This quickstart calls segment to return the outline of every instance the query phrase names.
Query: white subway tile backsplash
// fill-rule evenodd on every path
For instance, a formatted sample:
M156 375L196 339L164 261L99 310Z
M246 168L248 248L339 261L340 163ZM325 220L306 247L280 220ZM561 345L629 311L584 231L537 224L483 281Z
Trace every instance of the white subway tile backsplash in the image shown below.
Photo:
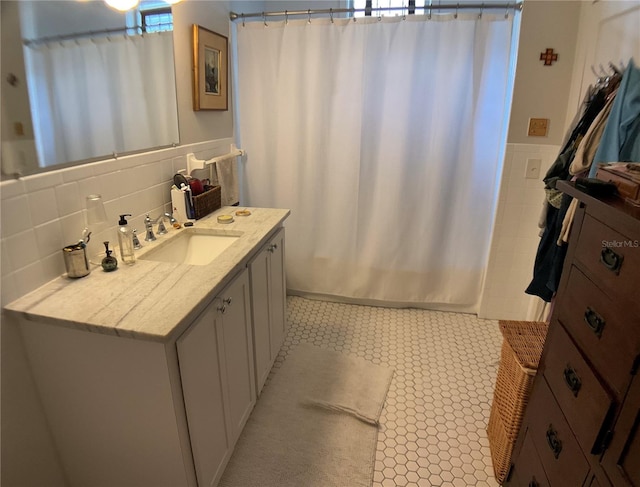
M106 202L119 198L122 194L121 186L122 186L121 181L123 177L122 173L119 171L112 171L100 176L102 183L101 193L103 198L103 201Z
M78 181L94 176L95 172L91 164L85 165L80 165L67 168L60 170L63 180L66 183Z
M177 157L174 157L172 161L173 161L173 170L174 174L179 172L179 171L184 169L185 170L187 169L186 156L181 156Z
M2 201L0 210L1 220L0 219L1 234L3 238L10 237L26 230L32 227L31 217L29 209L28 199L26 195L22 195L11 198Z
M65 216L59 219L62 229L63 246L70 245L78 242L82 236L82 233L86 225L85 217L83 212L77 212Z
M142 171L140 171L135 168L129 168L131 169L121 170L120 173L119 183L120 189L120 197L129 197L149 186L142 176Z
M22 179L14 179L0 182L0 199L4 200L19 196L24 194L25 190L24 183Z
M1 302L2 306L6 305L10 303L21 296L19 292L15 283L15 277L13 273L6 275L3 272L0 283L2 292L1 293Z
M108 173L113 172L118 170L117 163L114 158L105 160L90 164L94 176L101 176Z
M19 295L23 295L39 287L49 281L43 270L42 262L38 261L22 268L14 273L14 281L19 294Z
M102 196L102 182L100 177L92 176L78 181L79 192L85 206L86 206L86 196L98 194Z
M55 170L18 179L0 182L1 214L1 244L2 303L6 304L65 272L61 251L62 246L77 243L86 225L85 210L85 197L89 194L101 194L108 217L108 224L91 229L94 233L90 247L96 254L104 251L102 240L109 240L115 244L118 215L125 213L133 213L132 227L137 229L144 245L144 215L149 212L153 218L170 209L170 187L173 175L180 169L186 168L186 154L191 152L208 157L226 152L232 139L224 139L164 149Z
M161 180L166 181L170 181L170 184L172 184L172 180L174 173L173 166L173 162L170 158L162 161L161 164L162 168L161 173Z
M25 231L7 238L5 247L8 253L12 268L15 272L20 269L35 262L39 259L38 249L34 230L31 228Z
M51 171L53 172L48 172L25 177L24 181L26 192L29 193L48 188L52 188L63 183L63 179L62 174L58 171Z
M139 192L128 195L122 196L120 200L122 211L122 213L126 213L130 214L135 217L150 211L150 207L147 196L146 192Z
M42 269L43 276L45 280L44 282L47 282L56 278L62 275L66 272L63 256L61 251L59 251L46 257L41 259Z
M79 187L77 182L71 182L56 187L55 190L59 215L63 217L74 213L80 211L84 208L84 199L80 194Z
M48 223L34 227L35 235L37 243L39 259L43 259L56 252L60 252L65 245L62 235L62 229L60 220L56 219Z
M31 223L36 226L59 218L58 209L56 202L56 194L54 188L48 188L37 191L33 191L28 194L28 204L31 217Z
M129 213L123 206L121 199L116 199L104 202L105 211L107 215L107 219L109 223L113 226L117 225L119 219L119 215L125 213Z
M0 242L0 271L2 276L5 276L13 272L13 269L7 248L6 239L2 239Z

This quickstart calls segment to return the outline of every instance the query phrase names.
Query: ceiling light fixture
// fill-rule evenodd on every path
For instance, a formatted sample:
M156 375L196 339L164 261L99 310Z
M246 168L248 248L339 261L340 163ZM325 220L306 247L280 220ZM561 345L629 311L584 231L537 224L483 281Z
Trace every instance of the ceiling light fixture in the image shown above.
M119 11L125 12L135 7L139 4L139 0L104 0L107 5Z

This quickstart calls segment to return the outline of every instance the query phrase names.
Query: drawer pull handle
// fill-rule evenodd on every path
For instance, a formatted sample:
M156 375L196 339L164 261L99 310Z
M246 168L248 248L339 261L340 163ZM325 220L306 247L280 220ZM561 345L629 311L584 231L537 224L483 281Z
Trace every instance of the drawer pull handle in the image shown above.
M585 321L591 330L600 338L606 323L603 317L602 317L591 308L587 307L585 311L584 316Z
M600 256L600 262L609 270L617 274L619 273L622 263L623 257L607 247L602 250Z
M528 487L539 487L539 483L536 480L534 476L530 482L529 481Z
M568 387L571 391L576 398L577 396L582 384L580 379L573 368L568 364L564 370L564 376L565 382Z
M562 441L558 438L557 433L553 428L553 424L550 424L546 433L547 442L554 455L557 460L562 450Z

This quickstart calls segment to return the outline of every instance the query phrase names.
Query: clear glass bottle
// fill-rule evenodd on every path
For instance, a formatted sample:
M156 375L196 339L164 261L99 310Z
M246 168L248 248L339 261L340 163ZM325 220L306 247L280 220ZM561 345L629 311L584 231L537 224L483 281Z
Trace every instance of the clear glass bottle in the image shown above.
M118 238L121 258L123 263L130 265L134 264L136 260L133 241L133 232L129 226L126 217L132 214L124 214L120 216L118 232Z

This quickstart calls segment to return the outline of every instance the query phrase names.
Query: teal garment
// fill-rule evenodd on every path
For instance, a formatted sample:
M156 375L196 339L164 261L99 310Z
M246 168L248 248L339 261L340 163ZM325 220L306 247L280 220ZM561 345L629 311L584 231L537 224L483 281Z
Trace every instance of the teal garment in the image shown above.
M622 77L612 108L589 173L589 177L594 177L597 170L598 163L605 162L640 162L640 71L631 59Z

